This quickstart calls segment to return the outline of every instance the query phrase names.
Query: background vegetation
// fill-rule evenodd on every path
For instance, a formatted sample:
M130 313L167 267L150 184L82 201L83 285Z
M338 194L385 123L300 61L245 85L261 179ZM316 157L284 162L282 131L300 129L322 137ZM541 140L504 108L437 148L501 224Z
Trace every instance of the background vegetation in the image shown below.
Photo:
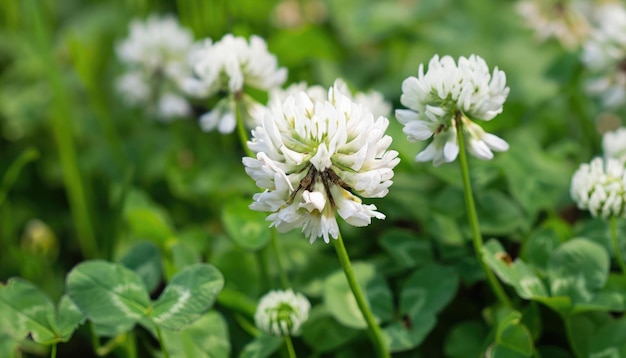
M270 233L262 215L246 208L257 189L242 169L242 151L235 134L203 133L194 119L164 123L126 106L112 85L121 68L114 55L114 44L125 37L130 19L155 13L173 14L199 38L219 39L226 33L263 36L282 66L289 68L289 81L329 86L339 76L358 90L376 89L398 108L402 82L435 54L457 56L476 53L505 72L511 92L501 115L483 127L508 141L511 149L488 162L470 159L471 174L484 238L497 238L512 259L522 258L538 280L550 281L552 267L570 259L554 258L556 248L581 236L612 254L607 223L577 210L569 195L570 177L579 164L600 153L600 132L620 124L622 112L608 114L582 90L586 75L578 51L568 51L555 41L538 43L514 9L515 1L299 0L302 18L291 25L280 10L281 1L233 0L124 1L68 0L2 0L0 7L0 282L18 276L33 283L57 303L65 291L66 274L84 260L99 258L116 262L135 254L143 264L150 257L155 299L175 273L192 264L206 261L221 270L226 285L209 314L210 322L186 341L209 356L238 356L253 338L244 328L259 296L279 285L277 261L268 245ZM583 284L583 293L611 292L611 304L577 309L520 291L518 276L501 266L499 274L510 279L506 288L515 301L516 311L501 311L490 292L472 250L458 166L455 162L438 167L412 160L424 145L407 142L399 123L392 118L389 133L401 158L388 197L373 201L388 218L363 229L342 225L342 232L361 281L386 332L398 339L392 346L398 357L472 357L501 345L501 357L534 356L554 357L587 356L613 348L624 357L626 280L614 267L603 287ZM296 231L280 236L280 252L295 290L305 293L315 306L301 337L294 340L300 356L366 356L371 348L361 322L353 316L334 250L320 240L311 245ZM139 357L159 350L151 333L139 327L116 343L97 338L114 356L129 357L128 340L134 339ZM85 323L59 349L59 357L95 357L92 329ZM48 355L48 349L29 340L16 342L0 331L0 356L19 345L25 356ZM574 280L586 276L572 268L569 272ZM578 293L564 292L575 303ZM593 257L579 263L595 262Z

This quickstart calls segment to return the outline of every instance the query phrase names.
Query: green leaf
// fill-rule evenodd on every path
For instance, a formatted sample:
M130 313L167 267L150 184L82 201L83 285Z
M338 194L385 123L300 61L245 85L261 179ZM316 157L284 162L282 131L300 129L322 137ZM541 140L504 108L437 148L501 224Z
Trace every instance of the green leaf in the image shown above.
M590 357L590 346L592 339L600 330L603 327L610 323L613 319L606 312L587 312L587 313L572 315L565 318L565 327L570 338L571 347L577 357Z
M510 350L524 357L528 357L532 356L533 350L533 340L529 331L521 322L522 316L520 312L512 311L501 320L498 324L496 335L496 339L497 347L502 347L507 349L502 352Z
M195 264L187 267L175 275L159 298L155 303L150 316L154 323L166 329L175 330L179 330L198 319L204 312L210 308L218 294L224 285L224 280L222 275L214 266L207 264Z
M58 334L62 342L68 342L78 325L84 320L84 316L80 310L70 298L68 295L63 295L60 300L57 312L57 324Z
M186 358L190 357L199 358L222 358L229 357L231 348L229 338L227 323L219 312L215 311L209 311L196 321L180 332L168 331L163 331L165 345L171 358Z
M229 240L224 239L219 241L227 243L230 247L224 250L216 249L210 260L223 274L227 279L225 285L230 289L241 292L251 297L258 297L260 292L261 277L259 264L258 260L253 253L238 247Z
M324 283L323 299L326 306L337 321L346 326L357 329L365 329L367 324L359 308L352 292L345 277L344 272L340 270L329 276ZM392 298L391 293L383 278L377 275L375 266L365 263L352 263L354 273L360 286L364 291L365 295L374 315L379 321L389 319L393 313Z
M476 204L479 218L481 218L480 225L481 232L485 235L494 235L509 234L517 229L525 226L525 215L517 205L508 197L499 191L491 190L487 190L476 195Z
M380 246L384 248L399 266L403 268L410 268L430 262L433 260L432 246L430 242L413 235L408 231L396 229L390 229L384 233L380 239Z
M254 211L249 208L250 201L236 200L228 203L224 208L222 214L222 221L228 234L239 246L248 250L255 251L260 249L266 246L270 240L271 234L268 222L264 220L268 214Z
M120 264L113 263L97 260L80 263L67 276L67 293L72 300L87 317L96 324L107 328L110 333L122 333L131 329L148 311L150 304L148 293L143 281L136 273Z
M302 326L302 338L314 351L322 353L332 351L345 344L356 337L361 333L359 330L349 328L342 325L332 316L327 308L323 305L316 305L310 312L307 320Z
M524 244L522 254L526 262L527 262L544 275L546 273L549 259L553 251L558 247L561 242L561 240L557 232L552 228L542 228L532 233L531 235Z
M569 296L575 304L581 302L581 303L593 301L595 292L599 291L606 283L608 276L610 263L608 254L602 246L598 244L582 238L575 238L561 245L553 252L548 265L548 277L550 281L550 287L553 296Z
M8 358L18 358L21 356L18 352L19 345L19 341L1 331L0 332L0 356ZM2 317L7 317L6 315Z
M410 276L404 284L400 296L400 312L402 320L383 329L390 338L390 349L394 352L411 349L419 345L434 326L437 320L436 316L455 296L459 281L458 276L453 268L432 264L417 270Z
M453 358L478 357L482 350L482 343L485 339L487 333L483 324L477 321L467 321L455 325L449 332L444 345L444 350L446 357Z
M509 256L498 241L494 240L490 240L483 246L482 253L483 259L502 281L514 287L519 296L526 299L535 299L543 297L548 297L548 292L543 283L530 267L524 263L521 259L517 259L511 264Z
M589 349L588 356L596 358L605 357L609 358L613 357L617 358L626 356L626 319L622 318L615 321L609 321L599 329L589 340Z
M149 291L152 292L158 286L162 279L161 253L154 243L146 241L141 241L132 246L120 261L123 265L132 270L141 277Z
M509 136L510 150L502 155L494 164L500 166L507 180L509 189L512 195L532 220L541 209L551 208L563 197L563 192L567 190L572 171L570 161L548 152L540 146L536 134L529 130L520 130ZM533 173L533 180L528 180L528 173Z
M124 210L124 217L130 228L130 232L136 237L162 243L176 235L170 223L170 219L166 212L155 204L152 201L146 194L138 190L130 190L127 195Z
M257 337L251 342L246 345L240 354L238 358L264 358L269 357L280 348L284 341L285 340L281 337L274 336L263 334L261 336Z
M10 279L6 286L0 286L0 316L4 318L0 324L0 332L6 332L16 340L20 340L30 334L35 342L47 345L68 341L77 327L83 319L83 315L66 295L61 298L58 309L54 305L50 298L37 287L29 282L18 278Z
M55 313L55 308L51 299L31 283L19 278L13 278L8 281L7 286L0 286L0 313L2 313L5 329L8 328L8 332L16 339L21 339L31 334L35 342L46 344L52 344L61 340L57 332Z

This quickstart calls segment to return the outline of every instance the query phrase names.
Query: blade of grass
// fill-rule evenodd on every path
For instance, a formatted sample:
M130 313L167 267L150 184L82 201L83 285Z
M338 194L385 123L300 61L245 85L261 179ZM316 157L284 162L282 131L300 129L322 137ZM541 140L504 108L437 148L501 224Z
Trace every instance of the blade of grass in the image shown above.
M39 2L32 0L24 1L30 19L41 60L45 62L48 69L45 73L54 97L50 115L52 133L58 149L66 190L82 253L85 258L92 258L99 257L98 248L94 230L91 219L87 195L78 165L71 122L74 118L71 107L72 101L63 82L60 66L54 56L50 37L51 29L45 25L41 6L38 6Z

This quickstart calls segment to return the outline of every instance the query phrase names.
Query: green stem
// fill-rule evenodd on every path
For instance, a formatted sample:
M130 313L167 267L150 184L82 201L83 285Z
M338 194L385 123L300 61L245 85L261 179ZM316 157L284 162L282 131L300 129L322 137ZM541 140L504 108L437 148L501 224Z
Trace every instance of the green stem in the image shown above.
M279 246L277 235L277 231L274 229L270 231L272 232L271 236L271 245L276 259L276 263L278 267L279 275L282 289L286 289L290 287L290 286L286 271L284 269L281 252Z
M51 91L55 94L51 116L52 133L57 145L64 180L71 211L76 227L79 244L84 258L90 258L99 257L98 248L93 225L90 216L90 212L81 172L78 166L76 150L74 146L73 129L72 123L75 119L72 112L72 101L63 80L58 62L54 56L49 34L53 32L45 28L41 7L36 4L40 3L33 0L26 1L28 12L32 18L41 58L48 68L46 72Z
M464 140L462 124L463 119L463 115L459 113L455 118L457 133L457 137L459 148L459 159L461 170L467 213L473 236L473 244L476 256L479 263L486 275L488 283L500 302L505 306L512 307L511 302L494 274L489 268L482 257L483 240L480 231L479 224L474 201L469 175L469 168L467 160L467 155Z
M127 358L137 358L137 352L135 336L132 330L126 334L125 349Z
M611 237L616 257L619 265L623 273L626 274L626 266L623 259L618 239L616 217L612 216L610 219L610 223Z
M57 352L57 344L55 343L56 344L52 344L51 348L50 357L52 358L56 358Z
M232 311L245 315L246 317L253 318L256 310L256 302L251 299L246 295L238 291L233 290L229 288L224 288L219 294L216 299L217 303L226 308Z
M166 349L163 338L162 333L160 329L156 324L155 327L155 328L157 336L163 355L164 358L169 358L169 354Z
M241 111L242 103L238 98L243 96L243 93L239 93L234 95L235 99L235 111L237 126L237 131L239 139L244 150L247 156L254 158L256 157L254 153L250 150L247 144L248 140L248 135L243 118Z
M358 282L351 265L350 260L341 235L339 232L337 239L333 241L335 249L349 285L357 302L357 304L365 319L369 327L372 340L379 357L389 358L390 356L380 328L376 322L373 314L369 307L363 292Z
M234 315L235 320L239 323L240 327L249 334L254 337L258 337L262 334L261 333L257 328L257 327L244 317L240 314L236 313Z
M285 338L285 342L288 353L289 358L296 358L297 356L294 348L293 343L290 336L288 335L283 338Z

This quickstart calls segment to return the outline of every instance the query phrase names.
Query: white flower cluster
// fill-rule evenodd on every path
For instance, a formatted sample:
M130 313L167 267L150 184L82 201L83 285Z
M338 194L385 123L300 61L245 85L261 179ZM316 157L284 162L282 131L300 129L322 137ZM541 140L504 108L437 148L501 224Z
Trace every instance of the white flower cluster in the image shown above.
M291 336L298 335L302 324L307 320L310 308L310 304L306 297L299 293L295 293L290 289L285 291L277 290L270 291L262 297L257 307L254 318L256 327L268 334L279 336Z
M252 36L249 41L241 37L236 37L231 34L227 34L219 41L214 43L208 39L204 44L196 49L191 57L195 76L187 79L184 84L185 91L196 98L208 98L221 90L229 95L215 109L204 114L200 119L203 130L210 131L216 128L222 133L231 133L236 126L235 111L238 100L247 113L243 113L249 125L253 126L249 112L253 111L257 103L251 98L243 93L244 85L265 91L269 91L282 85L287 77L287 69L278 67L278 63L276 57L268 52L265 41L257 36Z
M621 127L614 131L604 133L602 140L602 145L605 158L613 158L618 160L625 164L626 164L626 127Z
M253 210L271 212L267 219L281 233L300 227L311 243L321 236L327 244L330 236L337 238L339 234L336 212L348 223L355 226L367 226L373 217L384 220L384 215L376 210L375 205L365 205L357 195L369 198L385 197L392 182L393 168L399 163L398 152L388 150L392 140L385 132L390 121L384 117L375 118L364 106L354 103L335 86L329 89L327 99L316 101L302 91L288 97L282 102L273 102L265 113L262 123L252 132L253 137L247 146L256 154L256 158L243 158L246 171L265 192L254 194Z
M417 161L433 161L434 166L453 161L457 157L459 150L457 135L457 126L461 123L470 153L481 159L487 160L493 158L492 151L506 151L509 145L501 138L486 132L471 120L477 119L489 121L502 111L502 107L509 93L504 72L495 67L491 75L485 61L480 56L472 55L468 58L460 57L457 64L452 57L435 55L429 62L428 71L424 73L424 65L420 64L417 77L409 77L403 82L401 101L409 110L396 109L396 117L404 126L404 132L410 141L425 141L432 137L432 142L416 156Z
M603 159L598 157L593 159L590 163L586 163L581 165L572 178L570 192L572 198L577 204L578 208L585 210L589 210L592 216L606 218L623 216L625 212L626 192L626 174L623 163L613 158Z
M614 107L626 104L626 9L621 2L609 2L597 9L595 22L597 25L592 32L588 41L584 44L582 56L583 62L596 77L587 84L587 89L591 94L595 94L600 96L605 106Z
M352 93L343 79L336 79L333 86L341 93L356 103L365 106L376 117L382 116L387 117L391 114L391 104L385 100L383 95L379 92L371 90L365 93L361 92ZM310 86L305 82L294 83L284 89L278 88L271 90L269 94L269 102L279 103L285 100L288 96L296 94L297 92L304 91L314 102L326 100L327 94L327 90L323 87L319 85L314 85Z
M166 120L189 115L192 109L180 90L180 82L191 73L187 61L187 56L193 44L193 37L191 33L179 25L175 18L152 16L145 21L136 19L131 22L129 34L127 38L116 46L116 52L119 59L128 69L117 81L116 87L125 100L131 105L136 106L143 105L155 112L158 118Z
M590 25L586 15L590 11L588 1L574 0L522 0L517 3L516 8L528 27L534 30L538 39L543 41L549 38L555 38L565 47L569 49L573 49L579 46L588 36L590 31Z

